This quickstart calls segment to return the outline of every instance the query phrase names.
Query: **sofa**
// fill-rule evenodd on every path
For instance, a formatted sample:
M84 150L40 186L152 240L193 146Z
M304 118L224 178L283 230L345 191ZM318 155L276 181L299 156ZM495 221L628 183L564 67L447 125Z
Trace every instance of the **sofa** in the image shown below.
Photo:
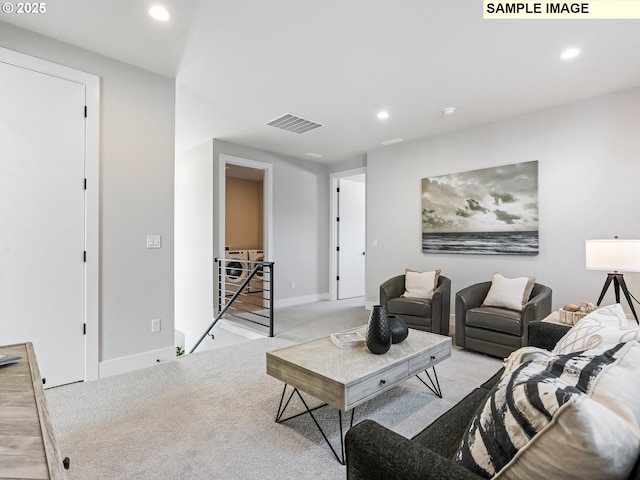
M451 461L459 446L478 407L483 404L492 389L499 381L502 374L502 369L411 439L406 438L371 420L366 420L356 425L347 432L345 439L346 461L346 475L349 480L401 479L405 480L446 479L470 479L478 480L484 478ZM544 322L530 322L528 328L528 341L529 345L551 350L569 329L566 325ZM640 480L638 458L628 479Z

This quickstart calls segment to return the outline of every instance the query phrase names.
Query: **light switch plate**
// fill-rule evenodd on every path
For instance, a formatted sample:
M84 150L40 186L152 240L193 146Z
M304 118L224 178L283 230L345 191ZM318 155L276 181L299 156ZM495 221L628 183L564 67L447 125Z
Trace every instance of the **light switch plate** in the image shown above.
M154 249L161 248L161 235L147 235L147 249Z

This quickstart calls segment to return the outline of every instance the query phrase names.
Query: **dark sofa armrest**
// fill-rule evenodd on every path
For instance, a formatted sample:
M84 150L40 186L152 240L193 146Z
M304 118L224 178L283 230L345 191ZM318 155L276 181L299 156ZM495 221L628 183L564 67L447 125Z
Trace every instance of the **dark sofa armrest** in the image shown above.
M347 480L387 480L392 479L415 480L478 480L482 478L433 452L371 420L365 420L352 428L348 431L345 438Z
M387 304L389 300L393 298L397 298L404 294L405 288L405 275L403 274L391 278L380 285L380 293L379 291L380 299L380 305L384 306L387 310Z
M431 301L431 311L432 333L449 336L451 289L451 280L444 276L440 275L438 279L438 285L433 294Z
M528 345L552 351L559 340L567 333L571 326L551 322L533 321L528 324Z

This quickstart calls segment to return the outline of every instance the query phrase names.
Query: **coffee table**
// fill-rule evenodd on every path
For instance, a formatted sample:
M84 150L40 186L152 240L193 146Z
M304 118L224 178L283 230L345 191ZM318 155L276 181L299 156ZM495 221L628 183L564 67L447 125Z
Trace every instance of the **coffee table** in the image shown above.
M443 398L435 370L435 365L450 356L452 340L448 337L409 328L409 336L401 343L393 345L387 353L380 355L373 354L364 346L340 349L334 344L329 336L266 353L266 366L267 374L285 383L275 421L280 423L305 414L309 414L339 462L344 465L344 440L342 424L342 413L351 410L351 427L353 423L355 407L390 389L411 377L415 376L436 395ZM326 406L337 408L340 427L340 454L339 456L312 412ZM283 415L294 395L298 396L305 408L304 412L282 419ZM310 409L300 392L310 395L325 403ZM365 337L366 325L349 331L356 331ZM426 373L429 384L417 374ZM289 396L285 399L288 387L292 387ZM427 370L433 369L433 379Z

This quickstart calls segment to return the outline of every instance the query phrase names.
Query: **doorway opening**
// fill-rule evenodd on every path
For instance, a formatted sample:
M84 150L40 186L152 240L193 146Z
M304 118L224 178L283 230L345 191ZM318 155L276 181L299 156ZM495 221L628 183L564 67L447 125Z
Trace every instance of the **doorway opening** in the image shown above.
M220 159L220 178L218 204L218 227L217 250L214 256L224 259L227 245L231 248L256 249L260 248L264 253L264 261L272 261L273 254L272 243L272 230L273 216L272 212L273 184L272 164L221 154ZM250 195L254 197L252 208L258 212L254 214L255 223L260 225L247 227L242 219L246 214L239 209L235 210L233 205L228 205L227 189L236 190L229 200L229 204L238 198L236 186L244 184L245 188L248 181L255 182L259 184L254 186ZM239 222L240 226L233 224Z
M227 163L225 169L225 249L236 251L264 251L264 170Z
M272 165L247 159L220 154L220 187L218 201L218 232L215 258L230 260L230 265L238 265L237 273L224 267L224 276L214 270L214 316L221 311L222 307L244 281L243 275L247 275L258 262L270 262L273 257L272 245ZM239 301L245 309L262 311L271 305L273 298L265 299L261 297L265 291L272 289L272 284L267 284L261 273L255 276L241 293L242 297ZM243 326L252 326L250 322L241 322ZM226 324L225 320L221 320L221 327L225 328ZM232 312L230 307L224 318Z
M366 216L366 167L331 174L331 231L330 246L331 250L330 261L330 299L335 300L358 297L364 297L365 292Z

